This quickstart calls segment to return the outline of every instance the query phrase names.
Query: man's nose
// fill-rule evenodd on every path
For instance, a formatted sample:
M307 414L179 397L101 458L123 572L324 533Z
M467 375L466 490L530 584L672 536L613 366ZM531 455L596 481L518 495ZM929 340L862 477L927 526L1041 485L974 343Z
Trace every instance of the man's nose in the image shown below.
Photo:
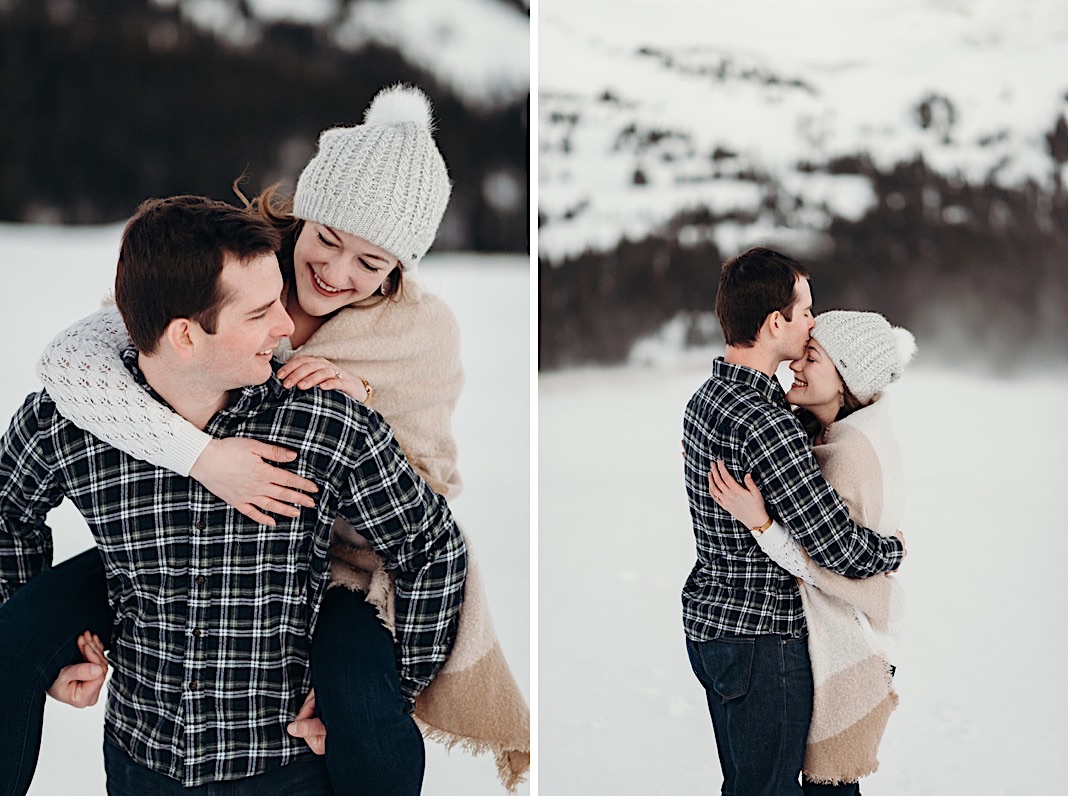
M277 305L277 316L275 319L275 325L274 334L279 337L287 337L291 335L295 328L293 321L279 301Z

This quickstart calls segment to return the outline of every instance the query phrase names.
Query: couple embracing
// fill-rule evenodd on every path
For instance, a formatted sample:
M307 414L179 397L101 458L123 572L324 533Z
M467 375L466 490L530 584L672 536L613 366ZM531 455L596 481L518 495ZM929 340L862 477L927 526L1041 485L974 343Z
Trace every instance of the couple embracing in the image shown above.
M893 575L907 552L899 526L903 501L902 465L881 391L898 377L916 349L912 336L875 313L832 311L813 318L809 274L797 261L772 250L757 247L728 261L722 269L715 308L727 349L685 408L683 441L685 478L698 557L681 594L690 665L705 691L715 734L726 794L859 794L859 778L875 771L877 746L897 698L892 683L893 636L900 626L902 595ZM785 394L774 374L788 360L796 378Z

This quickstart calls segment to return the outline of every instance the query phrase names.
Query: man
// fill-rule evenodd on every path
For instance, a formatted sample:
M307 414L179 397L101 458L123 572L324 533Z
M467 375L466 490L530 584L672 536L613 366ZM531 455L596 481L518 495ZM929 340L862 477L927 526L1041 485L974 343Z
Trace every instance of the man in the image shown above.
M285 390L273 374L272 351L294 328L280 301L283 284L275 255L279 235L270 225L238 208L192 196L144 202L124 232L116 278L116 300L134 344L123 359L145 389L197 426L217 436L264 437L298 453L293 469L319 486L316 507L272 526L259 525L217 499L195 482L133 459L65 421L45 392L29 396L0 444L0 601L50 564L51 538L44 516L66 496L85 516L103 559L116 628L111 645L112 677L105 730L105 762L111 794L182 793L187 788L225 781L258 795L332 793L323 761L286 730L309 693L311 638L326 585L330 528L337 515L359 528L395 573L400 678L389 660L398 705L426 685L442 665L455 635L466 570L465 547L445 502L415 475L380 417L337 392ZM99 660L90 644L79 645L90 661Z
M724 780L723 793L738 796L801 794L799 780L812 708L812 682L806 642L806 625L799 591L792 577L763 553L752 536L764 529L746 529L713 501L708 490L708 471L721 459L739 482L750 472L765 499L770 516L786 526L818 565L855 578L898 569L905 547L897 537L887 539L851 521L845 505L822 477L803 429L788 408L775 374L780 362L803 357L814 324L808 274L795 260L765 248L754 248L723 265L715 308L726 341L725 355L714 362L711 376L690 399L684 417L685 478L698 557L681 594L690 663L706 692Z

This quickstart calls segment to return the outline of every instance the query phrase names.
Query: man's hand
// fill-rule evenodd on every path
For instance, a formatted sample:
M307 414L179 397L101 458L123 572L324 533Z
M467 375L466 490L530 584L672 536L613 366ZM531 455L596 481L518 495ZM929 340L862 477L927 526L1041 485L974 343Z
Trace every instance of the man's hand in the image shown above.
M907 556L908 552L903 532L899 528L894 534L900 541L902 545L903 551L903 558ZM896 568L893 572L897 572Z
M312 751L318 755L325 755L325 746L326 730L321 720L314 715L316 704L314 688L312 689L294 720L287 727L287 731L291 736L304 739Z
M77 643L86 663L70 665L62 669L54 684L47 691L48 695L59 701L77 708L85 708L96 704L107 675L108 665L101 640L87 631L78 638Z
M219 498L256 522L273 527L276 521L263 512L269 511L281 516L298 517L301 513L297 506L314 507L315 501L305 493L314 493L319 490L314 483L296 474L272 465L267 461L290 462L296 458L295 452L271 444L245 438L212 439L199 456L190 472L190 476Z

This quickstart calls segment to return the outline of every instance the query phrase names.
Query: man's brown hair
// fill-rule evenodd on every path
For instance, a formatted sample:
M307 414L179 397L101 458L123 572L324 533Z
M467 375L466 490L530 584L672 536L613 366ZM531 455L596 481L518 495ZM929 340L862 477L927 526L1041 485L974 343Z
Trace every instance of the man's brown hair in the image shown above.
M809 274L800 263L788 256L764 247L755 247L727 261L722 267L715 305L715 309L727 346L750 347L755 343L760 329L769 314L780 311L788 322L792 318L795 284L799 278L807 278Z
M228 254L244 262L261 255L276 252L280 244L279 232L255 213L204 197L184 195L160 199L149 199L142 203L124 229L115 281L115 299L135 347L142 353L154 353L167 325L177 317L196 321L208 334L214 334L219 312L229 299L220 288L219 277Z

